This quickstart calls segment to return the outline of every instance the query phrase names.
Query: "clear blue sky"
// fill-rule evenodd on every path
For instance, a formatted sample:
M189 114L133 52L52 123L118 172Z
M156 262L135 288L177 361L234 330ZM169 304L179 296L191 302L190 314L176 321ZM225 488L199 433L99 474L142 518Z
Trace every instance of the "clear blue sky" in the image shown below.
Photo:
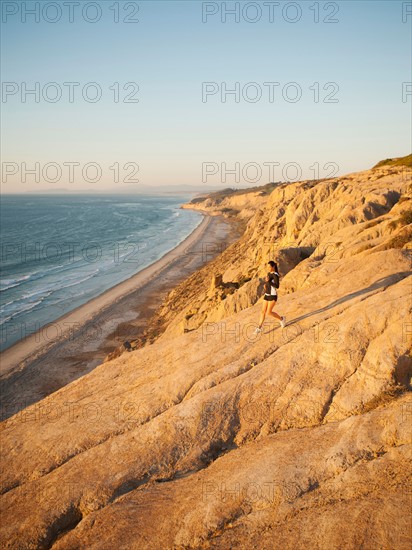
M320 22L315 23L314 0L297 2L301 20L291 22L298 12L290 5L282 19L286 1L273 6L274 22L270 21L269 7L263 2L256 3L261 10L261 19L252 24L258 9L252 5L243 13L246 2L239 2L240 23L230 15L222 22L223 2L208 2L208 11L219 10L202 22L206 2L191 1L98 2L102 18L96 23L87 22L80 11L87 2L80 0L81 7L75 7L73 24L69 22L69 9L62 5L61 21L47 22L56 17L56 10L50 5L38 24L30 14L24 23L22 2L1 2L10 15L3 13L2 32L2 80L18 91L2 98L2 162L15 162L19 169L16 175L3 178L2 192L14 192L55 187L103 189L125 186L123 163L132 162L139 166L138 180L142 185L202 183L202 162L217 167L218 173L207 178L209 184L221 182L222 162L230 169L238 161L241 171L248 162L257 163L263 170L259 185L270 180L263 162L280 162L273 179L283 180L281 170L287 162L300 164L303 178L314 177L310 167L319 162L321 178L325 176L324 163L336 163L340 174L365 169L383 158L411 153L410 123L412 96L402 103L402 82L411 81L411 15L402 23L403 1L340 1L325 10L327 2L318 2ZM68 181L68 168L63 167L61 181L50 184L41 177L37 184L31 175L22 183L21 164L25 161L30 168L37 161L42 169L48 163L79 162L81 167L92 161L102 166L102 177L98 183L86 182L76 168L74 184ZM259 86L245 90L253 100L255 88L262 91L260 102L236 101L233 95L221 102L222 82L229 88L254 82ZM81 87L90 82L99 83L103 98L95 104L83 100ZM57 82L63 95L57 103L47 103L41 93L48 82ZM303 97L297 102L285 101L281 89L290 82L298 83ZM36 81L40 83L40 103L29 94L23 104L21 97L23 82L31 89ZM126 82L137 82L139 103L123 103L123 98L134 89L122 90ZM202 99L202 82L217 82L219 93ZM324 99L334 88L322 89L327 82L338 83L337 103L324 103ZM79 82L72 104L64 82ZM123 19L137 7L138 23L123 23ZM118 161L120 168L120 183L114 183L111 167ZM114 102L111 87L117 81L120 85L120 102ZM280 82L274 89L274 102L269 102L269 89L263 82ZM320 102L314 102L313 83L319 82ZM115 24L113 6L118 3L120 22ZM85 16L94 19L96 11L91 6ZM328 15L338 23L322 22ZM236 2L226 2L227 9L235 7ZM232 185L236 181L228 175L226 183ZM247 176L255 177L252 168ZM36 3L26 1L27 8ZM46 88L52 98L54 90ZM41 11L46 2L39 2Z

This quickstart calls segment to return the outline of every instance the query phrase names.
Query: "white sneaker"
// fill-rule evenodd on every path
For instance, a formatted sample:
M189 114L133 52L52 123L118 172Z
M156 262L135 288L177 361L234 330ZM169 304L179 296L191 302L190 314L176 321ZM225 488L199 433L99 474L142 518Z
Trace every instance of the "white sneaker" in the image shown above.
M286 324L286 317L284 316L282 316L280 322L281 327L284 328Z
M258 334L262 332L262 329L258 327L257 327L254 332L254 334Z

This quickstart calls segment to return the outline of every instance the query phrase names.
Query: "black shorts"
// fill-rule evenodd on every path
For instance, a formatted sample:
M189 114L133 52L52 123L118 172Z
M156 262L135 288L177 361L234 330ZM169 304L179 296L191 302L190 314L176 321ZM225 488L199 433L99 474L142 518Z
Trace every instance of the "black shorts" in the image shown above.
M265 293L264 298L264 300L269 301L275 301L276 303L277 299L277 295L266 295Z

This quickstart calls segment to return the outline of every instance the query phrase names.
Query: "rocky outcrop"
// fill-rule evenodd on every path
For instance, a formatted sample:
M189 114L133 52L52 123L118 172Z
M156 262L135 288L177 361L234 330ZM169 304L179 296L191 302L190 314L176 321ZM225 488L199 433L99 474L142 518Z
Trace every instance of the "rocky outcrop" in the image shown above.
M172 291L163 313L169 328L152 344L119 356L2 423L1 546L12 548L256 548L409 549L412 541L410 473L412 409L411 392L411 189L397 165L318 182L302 182L277 187L256 210L239 241ZM253 334L259 315L259 280L266 270L265 262L276 256L283 269L277 310L287 316L288 324L283 330L269 318L262 334Z
M194 198L190 203L182 205L182 208L187 208L206 212L212 215L222 215L228 218L235 218L238 220L247 220L254 216L258 207L266 204L268 196L278 184L273 183L265 186L256 187L245 190L240 190L229 188L202 196Z
M183 304L190 302L191 311L190 330L196 329L209 320L215 321L254 305L263 292L260 280L266 275L268 259L277 261L281 276L281 294L292 292L305 285L310 272L312 280L328 266L338 264L342 258L359 254L367 257L376 250L393 247L407 250L411 239L411 221L407 217L412 208L410 181L412 171L407 156L406 165L386 166L318 182L310 181L276 185L271 193L265 197L266 205L262 207L261 195L255 205L255 214L249 219L243 235L238 242L226 249L219 257L174 290L160 313L160 317L167 320L169 334L181 334L182 324L169 322L175 318L181 321L187 313ZM214 273L222 274L224 282L240 282L250 280L248 285L239 284L239 289L224 298L210 290L211 280ZM239 195L225 197L227 207L240 201ZM247 193L249 209L253 193Z

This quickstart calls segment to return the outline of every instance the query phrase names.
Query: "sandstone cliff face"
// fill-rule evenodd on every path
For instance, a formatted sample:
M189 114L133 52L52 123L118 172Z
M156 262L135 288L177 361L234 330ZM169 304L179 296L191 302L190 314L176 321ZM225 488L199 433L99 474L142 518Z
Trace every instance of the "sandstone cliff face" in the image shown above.
M412 209L410 181L412 170L406 166L383 166L374 169L320 182L306 181L289 184L277 185L262 206L262 197L258 192L246 194L249 212L254 197L257 197L254 214L249 220L243 237L220 256L173 291L160 315L168 320L177 320L168 327L169 334L177 334L200 327L206 321L216 321L255 304L262 292L258 279L265 275L267 261L271 259L277 261L282 278L281 294L294 291L323 277L326 271L343 266L343 258L358 258L361 266L375 251L393 248L407 251L410 244L412 231L411 220L407 218ZM210 289L210 281L216 273L223 274L223 282L240 282L239 290L230 294ZM227 209L240 202L239 195L229 196L224 199ZM210 201L219 212L220 204L216 205ZM195 203L198 208L205 203Z
M265 186L245 191L237 191L229 188L221 192L212 193L206 196L193 199L191 203L182 206L182 208L188 208L202 211L214 215L223 215L227 217L238 217L236 219L247 220L255 214L257 208L266 204L268 195L278 185L274 184L269 184Z
M411 388L412 289L410 237L411 233L411 191L403 167L382 167L332 180L279 186L253 214L241 239L172 292L163 314L172 324L156 342L110 361L2 423L2 496L0 501L2 546L13 548L200 548L366 548L409 549L412 541L410 468L412 415ZM277 310L288 317L288 326L281 330L275 320L267 320L263 334L253 335L260 312L258 277L266 272L265 262L275 256L283 270Z

